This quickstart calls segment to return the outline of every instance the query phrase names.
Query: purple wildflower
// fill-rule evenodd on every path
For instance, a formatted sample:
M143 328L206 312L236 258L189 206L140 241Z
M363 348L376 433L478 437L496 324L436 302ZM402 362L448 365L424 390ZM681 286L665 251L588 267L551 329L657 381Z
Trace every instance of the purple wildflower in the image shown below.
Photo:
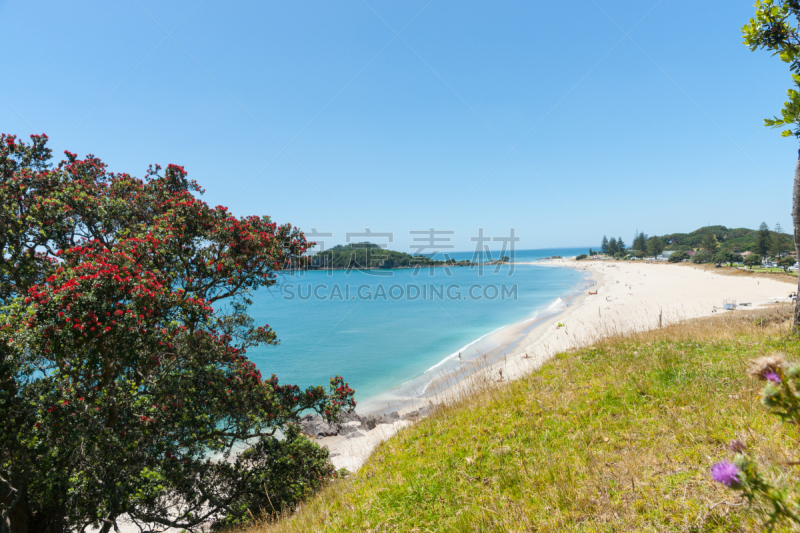
M769 381L776 384L780 384L781 380L780 376L773 371L771 371L764 374L764 378Z
M739 486L741 482L738 476L739 470L732 462L724 461L713 466L711 470L712 479L730 488L735 488Z

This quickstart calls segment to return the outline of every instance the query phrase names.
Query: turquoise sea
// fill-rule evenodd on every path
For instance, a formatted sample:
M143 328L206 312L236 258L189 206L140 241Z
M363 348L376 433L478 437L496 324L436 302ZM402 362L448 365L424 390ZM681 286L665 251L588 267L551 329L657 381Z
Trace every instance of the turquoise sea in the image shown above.
M282 274L281 287L254 292L250 313L258 323L272 326L281 341L280 345L254 347L247 353L264 375L276 374L282 382L297 384L302 388L318 384L327 386L330 376L342 375L356 392L356 400L366 405L388 391L419 378L427 371L463 351L465 361L492 349L481 339L505 326L527 320L557 307L558 303L575 294L584 281L582 274L572 269L520 264L555 255L570 256L586 252L582 248L515 251L515 264L501 267L460 267L413 270L401 269L386 271L314 271L297 274ZM453 259L471 259L473 252L451 253Z

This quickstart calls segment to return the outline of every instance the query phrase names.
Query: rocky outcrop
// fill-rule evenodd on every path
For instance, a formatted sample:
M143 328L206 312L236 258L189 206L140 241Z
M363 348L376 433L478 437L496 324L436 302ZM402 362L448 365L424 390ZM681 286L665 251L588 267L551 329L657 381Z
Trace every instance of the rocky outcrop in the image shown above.
M348 422L344 424L339 424L339 435L348 435L351 433L358 431L358 428L361 427L361 423L358 421L354 421L352 422Z
M430 407L424 406L419 409L410 412L401 417L404 420L417 420L426 417L430 412Z
M427 416L430 411L428 407L424 407L401 416L397 411L382 415L363 415L353 412L341 412L333 424L328 423L318 414L307 414L299 420L299 426L305 434L318 438L339 435L346 435L349 439L364 436L363 432L373 430L380 424L391 424L400 420L415 420Z
M394 411L394 412L387 414L389 415L384 415L383 419L388 422L385 423L392 423L396 421L398 421L402 419L398 412Z
M303 417L298 421L302 432L314 437L319 438L330 436L336 436L339 432L339 428L334 425L328 424L320 415L310 414Z

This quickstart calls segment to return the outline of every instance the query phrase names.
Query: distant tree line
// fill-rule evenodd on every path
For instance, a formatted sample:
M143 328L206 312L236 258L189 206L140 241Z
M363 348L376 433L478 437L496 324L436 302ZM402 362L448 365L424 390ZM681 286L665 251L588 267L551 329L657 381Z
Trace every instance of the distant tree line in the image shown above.
M785 233L778 222L771 231L767 223L762 223L757 231L744 228L730 229L723 226L711 226L702 228L687 234L676 233L662 236L649 236L642 232L636 232L631 247L626 249L624 240L604 237L601 243L601 252L609 257L622 258L634 258L657 257L666 251L673 252L669 258L670 263L690 260L695 263L708 263L727 264L742 263L748 266L760 265L765 258L774 258L777 264L786 269L797 261L790 255L795 251L791 236ZM589 256L598 253L590 248ZM751 253L743 256L746 251Z
M620 254L624 255L626 249L626 245L621 237L617 239L612 237L609 241L604 234L601 245L601 249L604 254L614 257Z
M677 233L661 236L667 245L665 249L677 251L702 250L714 253L718 251L728 251L734 253L743 253L749 251L764 257L779 257L795 250L791 236L786 234L778 222L771 231L767 223L763 222L757 230L742 228L733 229L722 226L708 226L687 234Z

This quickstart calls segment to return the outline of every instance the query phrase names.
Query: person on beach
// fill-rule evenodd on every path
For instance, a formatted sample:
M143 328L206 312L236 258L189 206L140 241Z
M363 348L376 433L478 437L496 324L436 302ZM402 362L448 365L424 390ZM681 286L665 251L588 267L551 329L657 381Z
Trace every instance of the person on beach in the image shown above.
M500 381L503 381L503 373L502 369L499 369L500 379Z
M460 361L462 358L461 352L459 352L458 357Z
M526 352L523 358L527 358L526 359L530 358L528 353Z

